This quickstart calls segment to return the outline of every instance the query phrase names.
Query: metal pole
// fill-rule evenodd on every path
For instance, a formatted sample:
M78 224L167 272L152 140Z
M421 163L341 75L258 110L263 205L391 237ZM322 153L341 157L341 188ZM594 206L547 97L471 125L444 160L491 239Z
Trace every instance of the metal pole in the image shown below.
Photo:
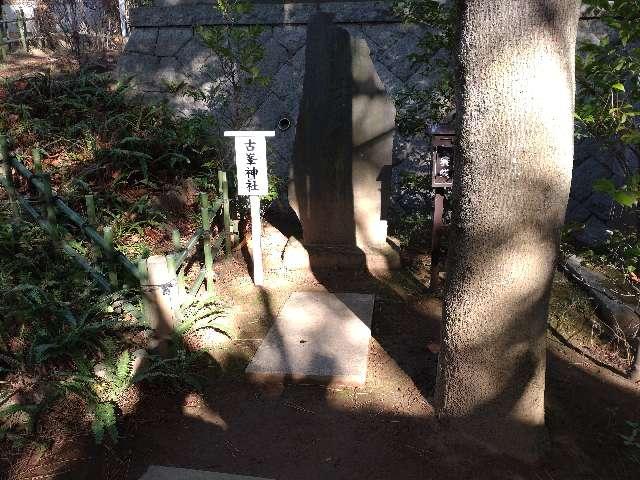
M440 242L443 226L444 200L444 196L441 189L436 189L436 192L434 202L434 208L432 232L431 259L431 267L430 288L435 289L439 285L440 257Z

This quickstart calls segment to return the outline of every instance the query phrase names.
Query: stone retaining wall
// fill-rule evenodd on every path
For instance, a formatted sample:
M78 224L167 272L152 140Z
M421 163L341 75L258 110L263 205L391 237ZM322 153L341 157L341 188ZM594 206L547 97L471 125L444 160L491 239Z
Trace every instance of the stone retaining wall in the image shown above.
M138 8L131 12L132 33L118 65L120 75L134 75L138 92L147 96L168 98L177 109L186 113L205 108L204 104L182 97L167 95L165 83L185 81L197 87L206 87L212 80L203 74L203 68L217 60L194 32L194 25L223 25L224 20L211 3L201 0L157 0L156 6ZM281 132L269 143L273 150L270 154L275 174L286 179L293 148L297 116L302 89L305 52L306 22L317 9L314 3L256 4L253 13L239 18L238 25L262 25L264 29L261 39L266 55L261 64L262 73L272 78L270 86L252 88L245 101L256 110L250 126L257 129L277 130L279 120L285 117L291 121L291 128ZM321 10L334 13L336 21L353 35L367 40L375 67L388 92L392 94L403 86L414 85L428 86L433 80L419 73L408 57L415 50L421 33L420 27L402 23L392 15L390 1L360 1L322 3ZM605 196L593 192L591 186L593 179L621 174L611 163L609 156L590 144L579 144L577 148L571 200L567 218L572 221L585 222L588 226L581 239L588 242L603 240L607 226L620 217L620 212ZM428 145L422 140L401 138L396 134L394 149L394 163L401 169L426 170ZM580 34L583 38L601 33L598 25L590 21L582 21Z

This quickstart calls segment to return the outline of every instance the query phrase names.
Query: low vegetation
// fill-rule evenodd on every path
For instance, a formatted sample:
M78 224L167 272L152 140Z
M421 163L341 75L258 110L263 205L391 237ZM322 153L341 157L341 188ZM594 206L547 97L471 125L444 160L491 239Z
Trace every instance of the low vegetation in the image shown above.
M162 382L169 388L200 388L216 363L203 351L187 347L184 338L202 329L225 330L220 320L226 309L215 297L189 297L178 313L180 322L164 356L146 354L153 333L145 320L142 296L132 282L122 281L114 293L104 294L88 279L87 274L63 255L45 232L25 218L13 218L5 202L0 213L0 348L0 425L1 461L8 463L26 447L46 447L46 436L39 435L41 420L56 411L56 405L72 398L84 408L96 442L117 441L119 413L137 382ZM133 261L172 248L171 231L175 228L189 234L198 227L197 191L210 191L221 161L212 117L201 115L185 117L174 114L166 104L144 104L129 97L127 81L114 81L109 74L84 71L67 74L40 73L4 82L0 88L0 131L9 135L12 151L33 171L35 148L43 156L42 170L51 176L55 190L72 208L86 216L85 195L94 195L99 227L111 227L116 247ZM99 266L108 261L70 224L62 224L70 232L65 240ZM23 181L17 185L22 194L38 201Z

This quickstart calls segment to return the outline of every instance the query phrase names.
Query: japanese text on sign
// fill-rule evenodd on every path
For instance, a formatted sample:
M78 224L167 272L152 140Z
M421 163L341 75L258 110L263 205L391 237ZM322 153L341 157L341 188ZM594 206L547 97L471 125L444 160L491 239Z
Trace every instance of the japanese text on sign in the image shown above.
M253 195L262 196L268 194L268 183L265 136L272 136L273 132L225 132L225 136L234 136L238 185L238 195L252 196Z

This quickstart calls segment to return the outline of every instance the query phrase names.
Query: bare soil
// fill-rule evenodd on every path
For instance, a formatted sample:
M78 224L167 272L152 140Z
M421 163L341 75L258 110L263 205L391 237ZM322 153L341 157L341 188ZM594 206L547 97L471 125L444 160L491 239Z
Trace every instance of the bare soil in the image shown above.
M207 388L200 392L138 384L121 404L120 442L95 447L83 405L73 397L62 400L38 427L41 444L27 450L2 478L21 479L138 479L151 463L279 479L582 479L640 479L640 448L625 445L621 436L632 433L627 421L640 422L640 385L633 385L621 375L628 364L618 345L600 341L591 331L593 312L575 301L578 295L560 276L556 281L551 323L555 331L549 335L546 398L548 453L539 465L526 465L455 438L435 417L431 399L435 380L442 308L438 292L426 292L430 263L428 255L410 251L403 256L410 267L386 276L367 273L268 271L265 288L253 288L247 265L246 248L216 263L219 293L230 303L235 332L231 341L220 337L187 339L194 346L209 345L208 353L215 367L210 369ZM261 386L246 382L242 373L291 291L314 290L376 293L366 385L357 388L294 384ZM69 58L56 58L36 52L31 56L12 55L9 64L0 66L0 78L38 71L45 65L54 65L56 69L78 68ZM150 240L157 246L170 245L169 235ZM189 231L194 227L186 220L182 230Z
M5 62L0 63L0 80L8 78L34 74L48 70L52 72L72 72L77 71L81 64L84 66L99 66L106 71L112 68L115 64L117 52L94 53L90 55L86 55L81 58L76 58L68 54L45 51L33 48L28 53L17 51L10 54Z
M399 271L389 275L357 274L345 272L267 272L265 288L254 288L241 250L217 264L219 294L233 302L234 340L219 338L209 355L222 369L212 369L209 385L201 392L183 391L168 392L166 388L145 386L137 387L122 406L121 441L102 448L95 447L86 431L86 419L74 417L72 405L60 407L61 416L47 421L55 426L55 439L43 456L27 455L18 462L10 478L136 479L152 464L175 466L278 479L557 479L638 479L640 466L633 456L637 448L625 446L620 435L631 433L626 421L640 421L640 385L633 385L603 358L599 365L578 352L585 345L574 345L563 337L549 336L547 386L548 453L540 465L527 465L455 439L435 418L431 398L435 380L441 311L441 299L427 292L419 277L426 277L424 269ZM242 371L290 293L297 290L320 290L376 293L367 381L362 388L296 384L259 386L245 382ZM429 263L423 256L413 255L415 266Z

